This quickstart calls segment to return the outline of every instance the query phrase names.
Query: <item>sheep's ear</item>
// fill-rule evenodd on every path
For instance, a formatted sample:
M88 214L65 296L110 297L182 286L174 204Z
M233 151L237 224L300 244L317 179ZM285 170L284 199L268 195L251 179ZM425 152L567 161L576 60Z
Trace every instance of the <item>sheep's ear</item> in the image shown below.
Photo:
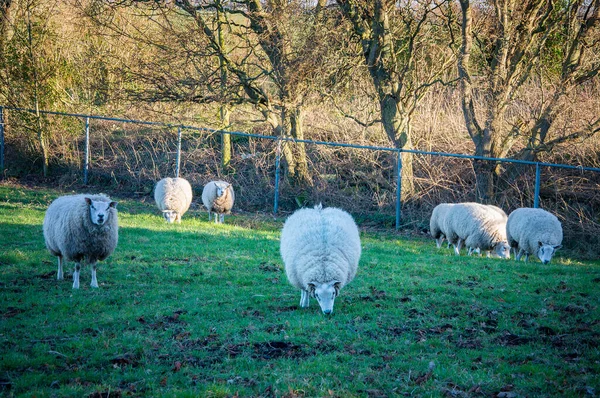
M556 245L555 247L554 245L554 250L558 250L558 249L562 248L562 245Z
M333 286L335 290L335 295L337 296L339 295L339 291L341 286L341 282L337 281L335 281L333 285Z
M111 201L109 205L109 207L116 208L118 203L119 202L113 201Z
M313 283L308 283L307 285L309 294L313 297L314 297L314 294L316 287L317 286Z
M543 243L540 241L538 241L538 246L541 247L543 246Z
M84 199L87 204L90 205L92 204L92 200L90 198L86 197Z

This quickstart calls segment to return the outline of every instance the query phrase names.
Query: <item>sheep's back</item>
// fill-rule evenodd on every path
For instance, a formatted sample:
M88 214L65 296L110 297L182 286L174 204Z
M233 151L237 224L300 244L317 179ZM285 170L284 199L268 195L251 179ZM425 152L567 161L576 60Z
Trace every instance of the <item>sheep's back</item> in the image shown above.
M281 236L281 253L286 269L286 273L291 283L297 287L304 289L307 283L313 281L322 283L334 280L340 281L342 286L351 281L356 273L361 251L358 229L351 216L342 210L334 208L320 209L302 209L297 211L289 217L284 226Z

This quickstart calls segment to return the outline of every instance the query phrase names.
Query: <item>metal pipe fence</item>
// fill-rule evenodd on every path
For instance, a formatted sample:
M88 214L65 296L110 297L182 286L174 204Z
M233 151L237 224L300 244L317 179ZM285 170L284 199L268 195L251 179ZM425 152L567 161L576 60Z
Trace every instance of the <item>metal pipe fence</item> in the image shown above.
M301 140L288 137L281 137L235 131L228 131L174 123L156 122L85 114L50 111L38 111L42 114L72 117L84 120L85 126L84 134L85 138L85 144L83 174L83 182L87 185L88 181L90 157L90 120L99 120L169 128L177 128L176 168L175 175L179 178L181 162L181 142L183 129L222 135L227 134L242 137L270 140L276 142L275 161L275 186L273 202L273 214L277 215L279 204L280 174L282 147L283 143L288 142L343 148L350 148L374 151L396 152L396 196L395 200L396 218L396 229L400 228L402 217L401 211L402 195L402 163L401 154L406 153L443 157L517 164L535 166L534 207L539 207L539 202L541 179L541 167L559 168L595 172L600 172L600 168L588 167L504 158L495 158L461 154L416 150L409 150L396 148L311 140ZM31 109L5 106L0 106L0 179L4 175L5 165L5 112L9 110L32 113L37 112Z

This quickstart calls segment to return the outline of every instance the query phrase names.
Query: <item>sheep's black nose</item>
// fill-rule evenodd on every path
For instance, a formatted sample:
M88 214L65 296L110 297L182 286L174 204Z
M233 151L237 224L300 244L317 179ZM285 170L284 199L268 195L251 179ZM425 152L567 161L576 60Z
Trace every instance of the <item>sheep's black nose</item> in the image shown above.
M543 263L543 264L547 264L550 262L548 260L544 260Z
M327 315L331 314L332 312L332 310L326 309L328 310L323 310L323 313Z

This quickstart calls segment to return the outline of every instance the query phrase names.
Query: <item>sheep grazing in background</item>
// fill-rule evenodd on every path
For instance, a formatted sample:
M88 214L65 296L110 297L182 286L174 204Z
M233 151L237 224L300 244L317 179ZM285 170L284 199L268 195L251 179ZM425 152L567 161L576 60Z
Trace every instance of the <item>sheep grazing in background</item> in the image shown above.
M341 209L333 208L323 208L320 204L313 209L302 209L295 212L286 220L281 235L280 250L288 279L293 286L301 289L300 307L305 308L309 306L309 297L316 298L324 315L333 313L334 301L341 289L355 277L361 253L361 246L358 228L351 215Z
M507 238L510 245L515 251L515 255L517 262L524 253L526 263L530 254L536 255L543 264L548 264L551 260L554 254L561 246L563 235L562 226L557 217L547 211L537 208L520 208L513 211L508 218L506 228Z
M51 203L46 213L43 224L43 232L46 246L51 253L58 257L58 267L57 280L63 279L63 263L65 259L76 262L73 278L73 288L78 290L81 264L82 260L91 265L91 286L97 289L98 285L96 274L96 263L105 259L112 254L118 244L118 226L117 203L103 194L95 195L89 195L79 194L59 197Z
M449 208L455 204L443 203L436 206L433 210L430 220L430 233L436 241L437 248L441 248L442 243L446 236L444 220Z
M189 182L182 178L171 178L167 177L162 179L156 184L154 192L154 199L159 210L162 211L163 216L168 223L181 222L181 217L186 213L190 206L193 198L192 188Z
M454 245L455 254L458 255L463 244L469 249L469 254L478 249L481 251L491 251L496 255L502 258L510 258L510 248L506 236L506 214L500 209L494 206L487 206L482 204L469 202L456 204L449 209L444 220L444 227L448 241Z
M230 214L232 208L235 200L235 194L232 186L230 183L223 181L211 181L205 185L202 194L202 201L208 212L209 222L211 219L211 212L215 212L215 223L223 223L224 219L224 214Z

